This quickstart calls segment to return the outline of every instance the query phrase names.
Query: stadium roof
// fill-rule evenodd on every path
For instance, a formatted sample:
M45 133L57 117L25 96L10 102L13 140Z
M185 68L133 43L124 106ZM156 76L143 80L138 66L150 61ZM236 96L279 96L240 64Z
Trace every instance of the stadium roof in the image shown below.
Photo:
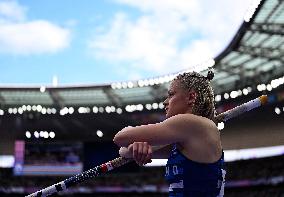
M218 56L214 59L215 77L212 82L216 94L220 94L231 91L250 87L255 91L257 84L268 84L274 78L282 77L284 72L284 67L283 63L284 59L284 0L262 0L258 6L252 7L252 12L247 14L244 22L227 48ZM126 82L103 85L94 85L62 87L0 87L0 109L25 105L38 105L62 108L66 106L124 106L130 104L161 102L165 98L169 82L174 77L174 73L172 75L150 79L131 82Z

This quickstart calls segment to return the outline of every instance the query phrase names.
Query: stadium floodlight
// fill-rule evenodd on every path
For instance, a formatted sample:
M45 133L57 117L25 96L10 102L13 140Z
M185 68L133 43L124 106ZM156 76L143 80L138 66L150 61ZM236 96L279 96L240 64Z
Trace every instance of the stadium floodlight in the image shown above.
M238 97L238 92L236 91L232 91L230 94L231 99L232 98L234 98Z
M280 108L279 107L275 107L275 113L279 115L281 112Z
M137 106L137 110L140 111L142 111L144 107L143 106L142 104L138 104Z
M34 132L34 136L37 138L41 137L40 136L39 132L35 131Z
M27 138L31 138L31 133L28 131L27 130L25 134Z
M94 106L93 109L93 113L98 113L99 110L98 107Z
M227 93L225 93L224 96L225 99L229 99L229 94Z
M47 112L46 108L42 108L41 112L42 114L46 114Z
M152 105L150 104L146 104L145 106L147 110L151 110L152 109Z
M44 137L44 131L40 131L39 134L40 137Z
M266 87L267 90L270 91L272 90L272 87L269 83Z
M116 111L119 115L120 114L122 113L122 109L121 108L117 108Z
M25 105L23 105L22 108L25 112L27 110L27 106Z
M74 108L73 107L69 107L68 112L70 113L68 114L73 114L74 112Z
M13 108L13 114L17 114L17 108Z
M45 86L41 86L40 88L40 92L44 93L46 89L46 87Z
M49 137L49 133L46 131L44 131L43 137L46 139Z
M36 108L36 109L39 113L40 111L41 113L42 107L41 105L37 105Z
M164 105L163 102L160 102L159 104L159 108L162 109L164 109Z
M56 114L57 110L55 108L51 108L51 112L52 114ZM49 108L48 107L48 109L49 109Z
M222 97L220 96L222 95L216 95L215 97L215 101L218 102L220 102Z
M31 111L32 108L31 105L28 105L27 107L27 111Z
M50 138L54 138L55 136L55 132L51 131L50 133L49 131L49 136Z
M132 82L128 82L127 84L128 88L133 88L134 87L134 83Z
M12 108L8 108L8 113L11 114L13 113L13 109Z
M32 111L36 111L37 110L37 106L35 105L32 106Z
M99 109L98 109L100 113L103 113L104 112L104 108L103 107L99 107Z
M145 86L144 85L144 81L143 80L139 80L138 82L138 86L141 87Z
M20 106L18 109L18 113L21 114L23 114L23 110Z
M152 106L153 109L158 109L159 106L158 103L153 103Z
M97 133L96 131L97 136L101 138L102 136L103 138L103 132L101 130L97 130Z
M222 122L218 123L218 126L217 126L219 130L225 129L224 128L225 125L224 122Z
M243 94L246 95L248 94L248 89L244 88L243 90Z
M106 106L105 109L106 112L109 113L111 112L111 107L110 106Z

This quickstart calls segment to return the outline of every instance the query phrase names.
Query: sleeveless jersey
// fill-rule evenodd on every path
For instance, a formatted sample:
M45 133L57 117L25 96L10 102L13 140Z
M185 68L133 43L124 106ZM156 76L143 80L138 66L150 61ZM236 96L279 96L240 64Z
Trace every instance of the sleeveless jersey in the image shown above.
M193 161L187 158L177 149L176 144L174 144L167 163L166 168L165 178L169 184L169 197L218 197L223 197L224 193L225 176L226 172L224 169L224 154L222 151L222 156L217 162L213 163L201 163Z

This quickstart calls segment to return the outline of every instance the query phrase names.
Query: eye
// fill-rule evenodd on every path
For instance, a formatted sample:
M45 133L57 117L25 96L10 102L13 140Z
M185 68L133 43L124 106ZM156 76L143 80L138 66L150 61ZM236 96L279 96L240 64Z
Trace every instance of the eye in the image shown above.
M173 92L168 92L168 97L171 97L175 94Z

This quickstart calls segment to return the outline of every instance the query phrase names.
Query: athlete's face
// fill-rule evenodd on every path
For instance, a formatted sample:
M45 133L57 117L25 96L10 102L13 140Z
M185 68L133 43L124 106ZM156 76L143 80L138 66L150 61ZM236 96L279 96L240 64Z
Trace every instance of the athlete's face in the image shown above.
M165 99L164 104L166 112L166 117L168 118L178 114L191 113L191 112L192 104L191 106L192 100L191 95L193 94L187 90L186 90L180 85L180 81L178 80L174 80L171 84L168 91L168 95L166 101Z

